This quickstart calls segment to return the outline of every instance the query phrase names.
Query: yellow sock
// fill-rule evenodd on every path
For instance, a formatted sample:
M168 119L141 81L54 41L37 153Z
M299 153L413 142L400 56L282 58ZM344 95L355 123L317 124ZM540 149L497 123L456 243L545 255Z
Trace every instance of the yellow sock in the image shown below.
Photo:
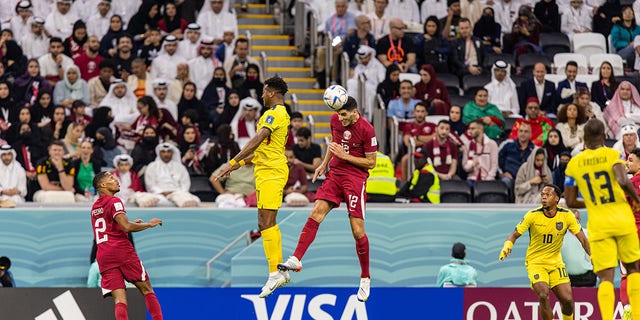
M633 311L635 307L635 309L640 310L640 273L632 273L627 276L627 292L632 309ZM633 319L640 320L640 312L632 312Z
M601 315L601 319L613 319L615 301L614 288L613 283L608 281L604 281L599 284L597 294L598 302L600 309Z
M277 224L272 227L261 231L263 241L263 245L266 257L268 262L269 268L269 273L277 271L277 265L282 262L282 257L281 234Z
M569 315L562 314L562 320L573 320L573 316L574 318L573 314Z

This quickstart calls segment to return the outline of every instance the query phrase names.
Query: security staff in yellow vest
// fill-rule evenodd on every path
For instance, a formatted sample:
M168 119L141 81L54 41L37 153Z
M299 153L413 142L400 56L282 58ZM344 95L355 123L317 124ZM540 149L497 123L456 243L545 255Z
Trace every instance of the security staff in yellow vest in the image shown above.
M396 184L395 171L392 160L386 155L378 151L376 157L376 164L374 168L369 170L369 176L366 183L367 202L394 202L397 189Z
M422 148L418 148L413 154L414 158L415 168L422 168L414 170L411 180L404 185L398 194L400 196L407 198L413 202L440 203L440 189L439 178L432 164L431 163L426 150Z

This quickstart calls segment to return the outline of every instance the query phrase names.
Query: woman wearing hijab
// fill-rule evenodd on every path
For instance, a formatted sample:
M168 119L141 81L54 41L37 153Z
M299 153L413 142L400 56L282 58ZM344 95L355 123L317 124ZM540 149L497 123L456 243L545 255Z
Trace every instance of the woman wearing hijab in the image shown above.
M259 67L255 64L249 63L246 68L246 74L247 76L243 83L238 87L238 91L239 91L242 99L250 97L258 101L261 105L263 104L262 97L263 89L264 85L259 79L259 73L260 75Z
M90 101L89 88L87 82L80 77L80 69L75 65L70 65L65 71L63 81L62 81L56 85L53 94L54 105L62 105L68 108L70 108L74 101L79 100L83 102L87 105Z
M385 105L388 105L389 101L399 97L400 82L399 80L400 70L397 64L392 64L387 67L385 80L378 85L377 90L377 94L380 94Z
M122 17L116 14L111 16L110 21L110 25L108 30L102 38L100 42L100 47L99 52L104 58L114 57L116 53L116 47L117 39L122 35L126 33L123 28L123 24Z
M18 122L19 108L17 103L12 98L10 89L8 83L4 82L0 82L0 132L2 132L2 136L5 136L7 131L12 124L16 124Z
M53 117L54 106L52 100L52 94L48 92L44 91L39 93L36 101L34 105L30 107L32 112L32 118L35 123L38 123L38 127L44 127L50 122Z
M159 10L159 6L156 1L152 0L144 0L140 6L138 11L131 19L128 24L127 29L127 33L133 36L135 41L139 41L144 40L144 36L147 31L152 28L157 28L157 24L161 17Z
M40 67L37 59L29 59L27 66L27 71L15 80L13 89L13 97L17 104L21 106L32 106L35 102L40 92L52 92L51 84L40 75Z
M155 160L156 156L155 149L159 142L159 138L155 126L146 126L142 132L142 138L135 146L131 153L134 160L133 170L140 174L143 169L150 163Z
M196 85L192 82L187 82L184 86L182 95L179 102L177 106L178 110L178 120L182 121L183 116L185 111L192 109L197 112L198 117L197 121L199 126L200 131L209 133L210 127L209 115L207 111L203 102L199 100L196 96Z
M28 61L21 48L14 40L5 40L3 43L1 48L2 52L1 57L2 55L1 61L5 68L5 74L10 74L14 76L18 76L23 74L26 70Z
M235 139L230 125L226 124L222 124L216 129L217 141L209 150L203 161L205 165L206 174L209 176L213 172L221 165L227 162L235 156L240 150L240 148Z
M63 42L64 52L65 55L74 59L76 58L84 52L84 44L88 41L87 29L86 24L81 20L77 20L74 24L72 34Z
M534 9L534 14L541 24L542 25L541 32L545 33L560 32L561 18L556 0L545 0L536 2Z
M488 91L484 88L480 88L475 92L474 100L467 103L463 109L463 122L468 125L470 123L474 120L482 118L484 125L484 131L487 136L492 139L497 139L502 135L504 128L505 121L501 112L497 106L488 102Z
M188 24L186 20L179 16L176 4L174 2L168 1L164 6L164 16L159 20L157 24L160 30L166 33L173 34L177 38L182 41L184 32Z
M182 132L178 144L178 148L180 152L182 164L187 168L190 176L199 176L204 175L204 170L203 163L201 163L199 155L200 139L197 128L193 126L186 126Z
M543 144L543 148L547 154L547 164L549 168L553 171L559 166L560 162L560 155L564 152L570 152L571 150L564 145L562 135L559 130L554 128L550 130L547 137L547 141Z
M422 80L415 84L415 94L414 98L421 100L429 107L428 114L431 115L448 115L451 103L447 88L443 82L437 79L436 73L434 69L431 65L426 64L421 67L419 73Z
M85 136L95 139L97 130L101 128L109 128L111 123L114 119L110 106L102 106L95 109L93 113L93 120L85 128Z
M541 191L552 179L552 173L547 164L547 156L544 150L540 148L535 148L530 154L526 162L522 164L517 173L514 187L514 191L516 200L515 203L528 204L540 203Z
M518 59L521 54L538 52L542 52L539 46L540 31L542 27L540 23L532 12L528 5L522 5L518 11L518 16L512 26L512 41L517 65L519 63Z
M204 104L209 115L209 118L215 125L223 111L226 102L231 89L227 87L226 82L227 82L226 75L224 68L218 67L214 69L213 77L204 90L201 99ZM233 116L228 119L230 121Z
M495 16L493 8L489 7L484 7L482 16L474 26L473 32L473 36L477 37L482 40L482 45L487 53L492 54L498 54L502 53L501 46L501 25L495 22Z
M628 118L637 124L640 123L640 95L635 87L629 81L621 81L609 104L604 111L604 118L608 127L607 134L608 138L613 139L617 139L620 131L620 125L619 121L624 118Z
M423 28L423 34L419 34L414 38L416 53L416 65L431 64L437 72L447 73L449 72L448 63L448 58L451 53L451 47L448 41L442 36L441 27L438 18L435 16L429 16L424 23Z
M240 101L240 97L239 93L235 90L231 89L228 94L227 99L226 97L226 102L223 106L223 111L219 115L215 123L214 122L216 129L221 125L225 124L229 125L235 116L239 109Z

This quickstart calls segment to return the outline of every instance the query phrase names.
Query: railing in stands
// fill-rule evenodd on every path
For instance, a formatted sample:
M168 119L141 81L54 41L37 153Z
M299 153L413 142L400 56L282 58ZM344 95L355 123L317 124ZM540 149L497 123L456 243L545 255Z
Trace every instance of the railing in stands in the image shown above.
M306 1L297 1L295 5L295 11L296 13L294 19L294 42L296 51L299 55L305 53L307 31L309 26L309 22L307 20L307 13L305 9Z
M378 150L382 150L383 153L386 149L386 134L387 129L386 110L386 106L380 94L377 93L372 112L372 122L378 142Z
M251 56L253 55L253 51L252 48L253 44L252 39L252 35L249 29L245 33L246 38L248 42L248 55Z
M232 248L239 242L245 238L245 246L249 246L251 244L251 240L250 231L245 231L238 236L219 252L217 254L207 261L206 266L206 279L209 280L211 279L211 265L224 254ZM225 286L223 283L223 287ZM224 283L227 284L227 282Z
M318 18L315 12L310 11L309 16L309 25L308 25L310 40L310 58L311 66L315 66L316 52L318 45L318 41L317 24ZM316 71L314 67L311 67L313 77L316 75ZM305 16L307 15L303 8L301 12L305 12Z
M299 100L296 94L294 93L292 94L291 95L291 108L292 112L296 112L299 111Z
M324 42L326 50L325 53L326 53L325 58L325 69L324 67L326 85L329 86L331 82L331 69L333 65L333 47L332 43L333 39L333 36L331 32L326 32Z
M413 153L415 152L416 148L416 141L414 137L410 137L409 140L409 145L407 165L407 181L410 181L412 177L413 173L413 172L416 168L415 169L414 157Z
M399 119L395 116L393 116L392 119L390 131L390 137L389 141L390 145L390 155L391 159L395 161L397 155L399 151L398 149L399 143L398 144L399 124Z
M309 127L309 129L311 132L311 137L314 138L315 138L315 120L313 116L308 114L307 119Z
M286 7L285 0L278 0L278 1L280 8L279 16L278 18L279 20L280 34L284 34L285 15ZM268 0L265 2L269 2Z
M347 82L349 78L349 57L347 53L343 52L341 56L342 60L341 61L341 82L342 86L346 88L347 86ZM362 101L359 102L362 104Z
M261 58L262 66L261 74L262 72L262 79L266 80L267 79L268 57L265 51L262 51L260 54Z
M372 120L372 106L368 104L369 99L367 99L366 94L366 77L362 73L357 76L358 89L357 94L357 99L360 104L361 108L361 112L370 123Z

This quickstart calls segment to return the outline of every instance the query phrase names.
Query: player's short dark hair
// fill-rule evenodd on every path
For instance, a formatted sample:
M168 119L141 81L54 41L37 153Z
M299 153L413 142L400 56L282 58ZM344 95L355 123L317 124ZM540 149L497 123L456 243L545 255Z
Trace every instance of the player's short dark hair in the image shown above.
M633 154L634 155L638 158L640 159L640 148L635 148L629 152L629 154Z
M97 191L99 185L102 181L109 173L108 171L103 171L99 173L93 178L92 184L93 186Z
M545 184L544 188L545 187L549 187L553 189L555 194L559 197L557 198L561 198L562 194L562 192L560 188L557 185L553 184Z
M577 68L578 68L578 65L576 61L571 60L567 62L565 68L565 69L569 67L569 66L573 66Z
M352 111L355 109L357 109L357 102L353 97L349 96L347 101L340 110L343 110Z
M275 76L268 79L264 82L265 86L270 90L272 90L284 96L288 91L288 87L286 82L281 78L279 76Z
M311 130L305 127L302 127L298 129L296 133L296 137L302 137L306 139L309 139L311 136Z
M593 139L604 135L604 125L600 120L593 118L591 119L585 123L584 128L584 134L585 140L589 139Z

